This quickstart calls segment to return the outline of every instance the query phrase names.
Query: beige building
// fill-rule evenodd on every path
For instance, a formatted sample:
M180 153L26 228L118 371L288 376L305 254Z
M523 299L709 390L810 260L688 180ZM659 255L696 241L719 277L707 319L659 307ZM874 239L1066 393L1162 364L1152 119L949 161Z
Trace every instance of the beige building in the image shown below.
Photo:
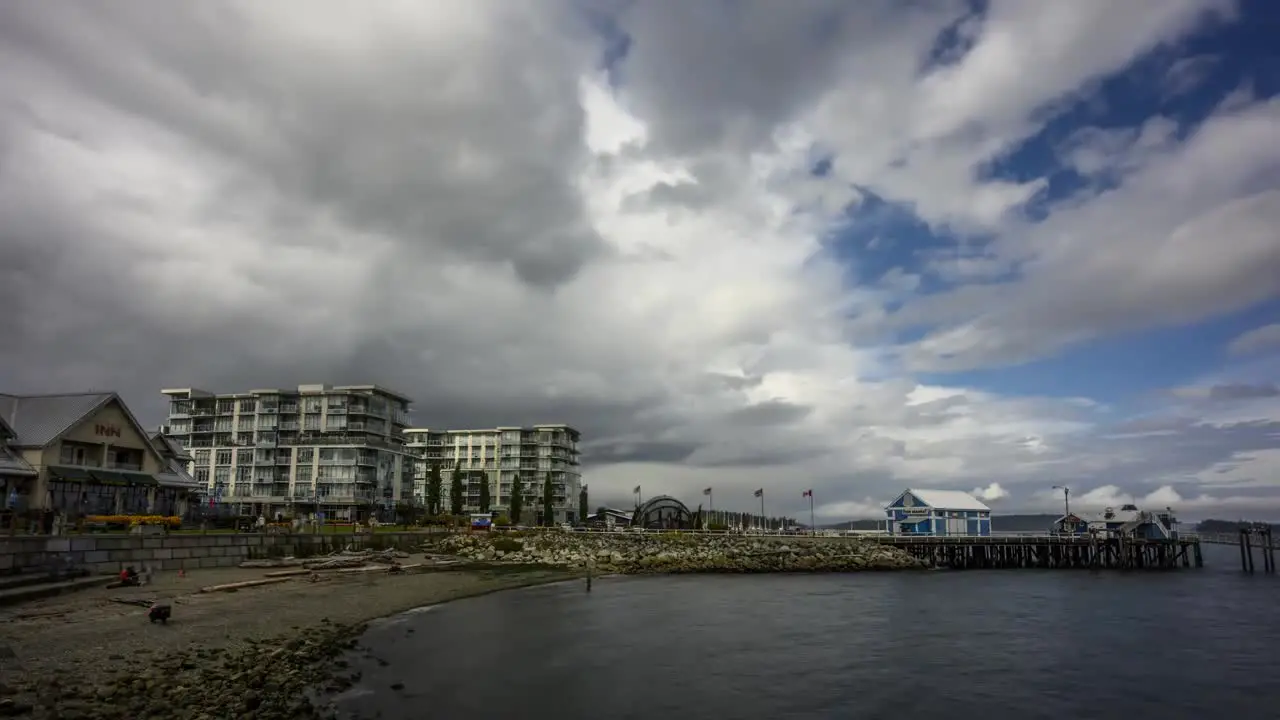
M235 514L255 516L307 516L320 511L329 520L391 519L398 504L412 501L412 461L402 433L409 420L411 399L376 385L331 386L318 384L297 386L297 390L261 389L238 393L216 394L193 388L162 390L170 399L167 432L192 454L188 470L220 508Z
M141 514L184 515L194 483L171 465L171 448L166 444L159 448L116 393L78 393L30 396L0 394L0 483L4 488L5 509L17 517L32 518L48 510L71 519L82 515Z
M528 427L511 426L472 430L407 429L405 433L416 459L413 477L413 491L418 503L425 503L428 478L432 464L440 468L442 480L442 508L450 508L450 489L455 466L463 474L465 491L464 512L479 512L481 483L489 483L491 510L508 510L513 484L519 478L524 499L521 523L529 524L541 521L543 485L548 473L552 477L554 522L574 522L578 520L578 496L581 486L579 431L564 424L542 424Z

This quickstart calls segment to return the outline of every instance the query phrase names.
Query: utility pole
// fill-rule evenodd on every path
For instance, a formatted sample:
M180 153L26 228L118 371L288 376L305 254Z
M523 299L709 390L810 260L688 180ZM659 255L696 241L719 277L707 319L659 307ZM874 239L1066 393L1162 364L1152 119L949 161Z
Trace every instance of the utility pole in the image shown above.
M1066 486L1055 485L1052 489L1058 490L1062 490L1064 494L1064 516L1070 515L1069 500L1070 488Z

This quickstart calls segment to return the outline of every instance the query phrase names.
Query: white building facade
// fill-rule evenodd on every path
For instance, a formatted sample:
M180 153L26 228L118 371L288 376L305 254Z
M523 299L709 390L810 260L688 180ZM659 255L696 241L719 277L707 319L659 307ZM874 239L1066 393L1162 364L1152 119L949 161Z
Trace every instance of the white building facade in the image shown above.
M517 480L521 481L523 504L520 524L542 523L542 495L546 477L550 475L552 486L553 522L578 522L578 499L582 484L580 465L580 431L563 424L541 424L527 427L511 426L472 430L410 429L405 431L409 446L416 456L413 474L413 493L418 504L426 503L428 479L433 465L438 466L441 477L441 505L447 511L451 506L450 489L455 468L463 475L464 493L463 512L480 512L481 483L489 483L490 509L509 512L512 488Z
M371 517L392 520L396 504L413 502L413 458L405 442L404 429L408 427L411 399L376 385L331 386L315 384L298 386L296 390L262 389L220 395L192 388L162 390L170 399L168 434L182 444L193 456L188 470L216 505L229 505L236 514L295 517L321 512L330 520L363 521Z

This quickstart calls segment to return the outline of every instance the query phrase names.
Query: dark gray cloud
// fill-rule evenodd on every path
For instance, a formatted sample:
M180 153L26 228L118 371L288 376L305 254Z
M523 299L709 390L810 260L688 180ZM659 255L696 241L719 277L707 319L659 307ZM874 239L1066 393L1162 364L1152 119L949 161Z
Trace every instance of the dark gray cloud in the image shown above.
M749 427L768 427L776 425L788 425L803 419L812 412L814 408L801 406L782 401L770 401L741 408L733 411L726 416L726 421L733 425Z
M1209 390L1209 398L1216 400L1238 400L1280 397L1280 387L1274 384L1226 384L1212 386Z
M913 300L914 284L848 289L846 270L816 243L846 206L853 181L929 211L944 197L975 208L990 198L969 186L969 147L953 138L936 146L914 119L960 116L968 110L941 107L919 72L938 31L967 12L967 3L752 2L725 8L654 2L598 4L632 39L615 108L592 107L589 94L606 41L586 31L576 2L482 0L388 6L225 1L114 7L72 2L0 5L0 353L0 388L9 392L117 389L150 425L165 415L160 387L193 386L219 391L314 382L383 384L415 397L415 423L433 428L564 421L583 429L592 496L625 495L636 484L685 496L713 486L747 507L752 489L766 485L782 511L803 505L797 488L814 486L824 500L866 504L907 484L1035 487L1054 478L1170 480L1210 472L1234 482L1258 474L1240 453L1261 452L1274 437L1272 427L1159 420L1170 434L1099 440L1115 421L1087 403L918 387L883 342L901 323L969 332L905 352L918 366L970 364L1053 351L1045 336L1069 341L1152 322L1127 301L1171 304L1167 287L1126 286L1134 267L1127 252L1114 265L1069 252L1041 286L1043 300L988 285ZM1011 88L983 108L1006 120L1076 86L1062 82ZM1254 248L1249 273L1210 264L1251 298L1280 276L1267 249ZM1108 208L1048 225L1042 237L1092 233L1119 217ZM1185 277L1186 307L1160 321L1198 316L1187 307L1215 303L1216 284ZM1157 225L1168 208L1139 193L1117 204L1144 209L1123 226ZM622 135L624 109L641 125L610 155L592 147L593 135ZM996 239L980 259L1027 261L1026 248ZM829 150L838 154L831 184L807 176L810 163ZM1258 166L1215 198L1262 189L1266 166ZM978 69L948 85L990 97L992 84ZM1223 385L1219 393L1265 402L1269 386ZM1067 304L1062 293L1101 284L1110 289ZM910 300L896 317L881 309L888 296ZM1009 38L1038 20L1011 14ZM1241 229L1224 218L1191 235ZM1036 65L1035 72L1063 73L1064 63ZM924 164L908 148L934 153Z

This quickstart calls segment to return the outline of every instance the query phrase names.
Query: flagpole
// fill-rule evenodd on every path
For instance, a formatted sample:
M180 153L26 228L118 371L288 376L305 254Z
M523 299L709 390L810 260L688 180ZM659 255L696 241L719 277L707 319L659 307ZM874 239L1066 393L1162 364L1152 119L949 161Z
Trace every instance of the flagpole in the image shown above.
M764 492L762 488L760 493L761 511L761 530L764 530L765 516L765 509Z
M811 534L816 536L816 524L814 514L814 500L812 491L810 491L809 495L811 510Z

